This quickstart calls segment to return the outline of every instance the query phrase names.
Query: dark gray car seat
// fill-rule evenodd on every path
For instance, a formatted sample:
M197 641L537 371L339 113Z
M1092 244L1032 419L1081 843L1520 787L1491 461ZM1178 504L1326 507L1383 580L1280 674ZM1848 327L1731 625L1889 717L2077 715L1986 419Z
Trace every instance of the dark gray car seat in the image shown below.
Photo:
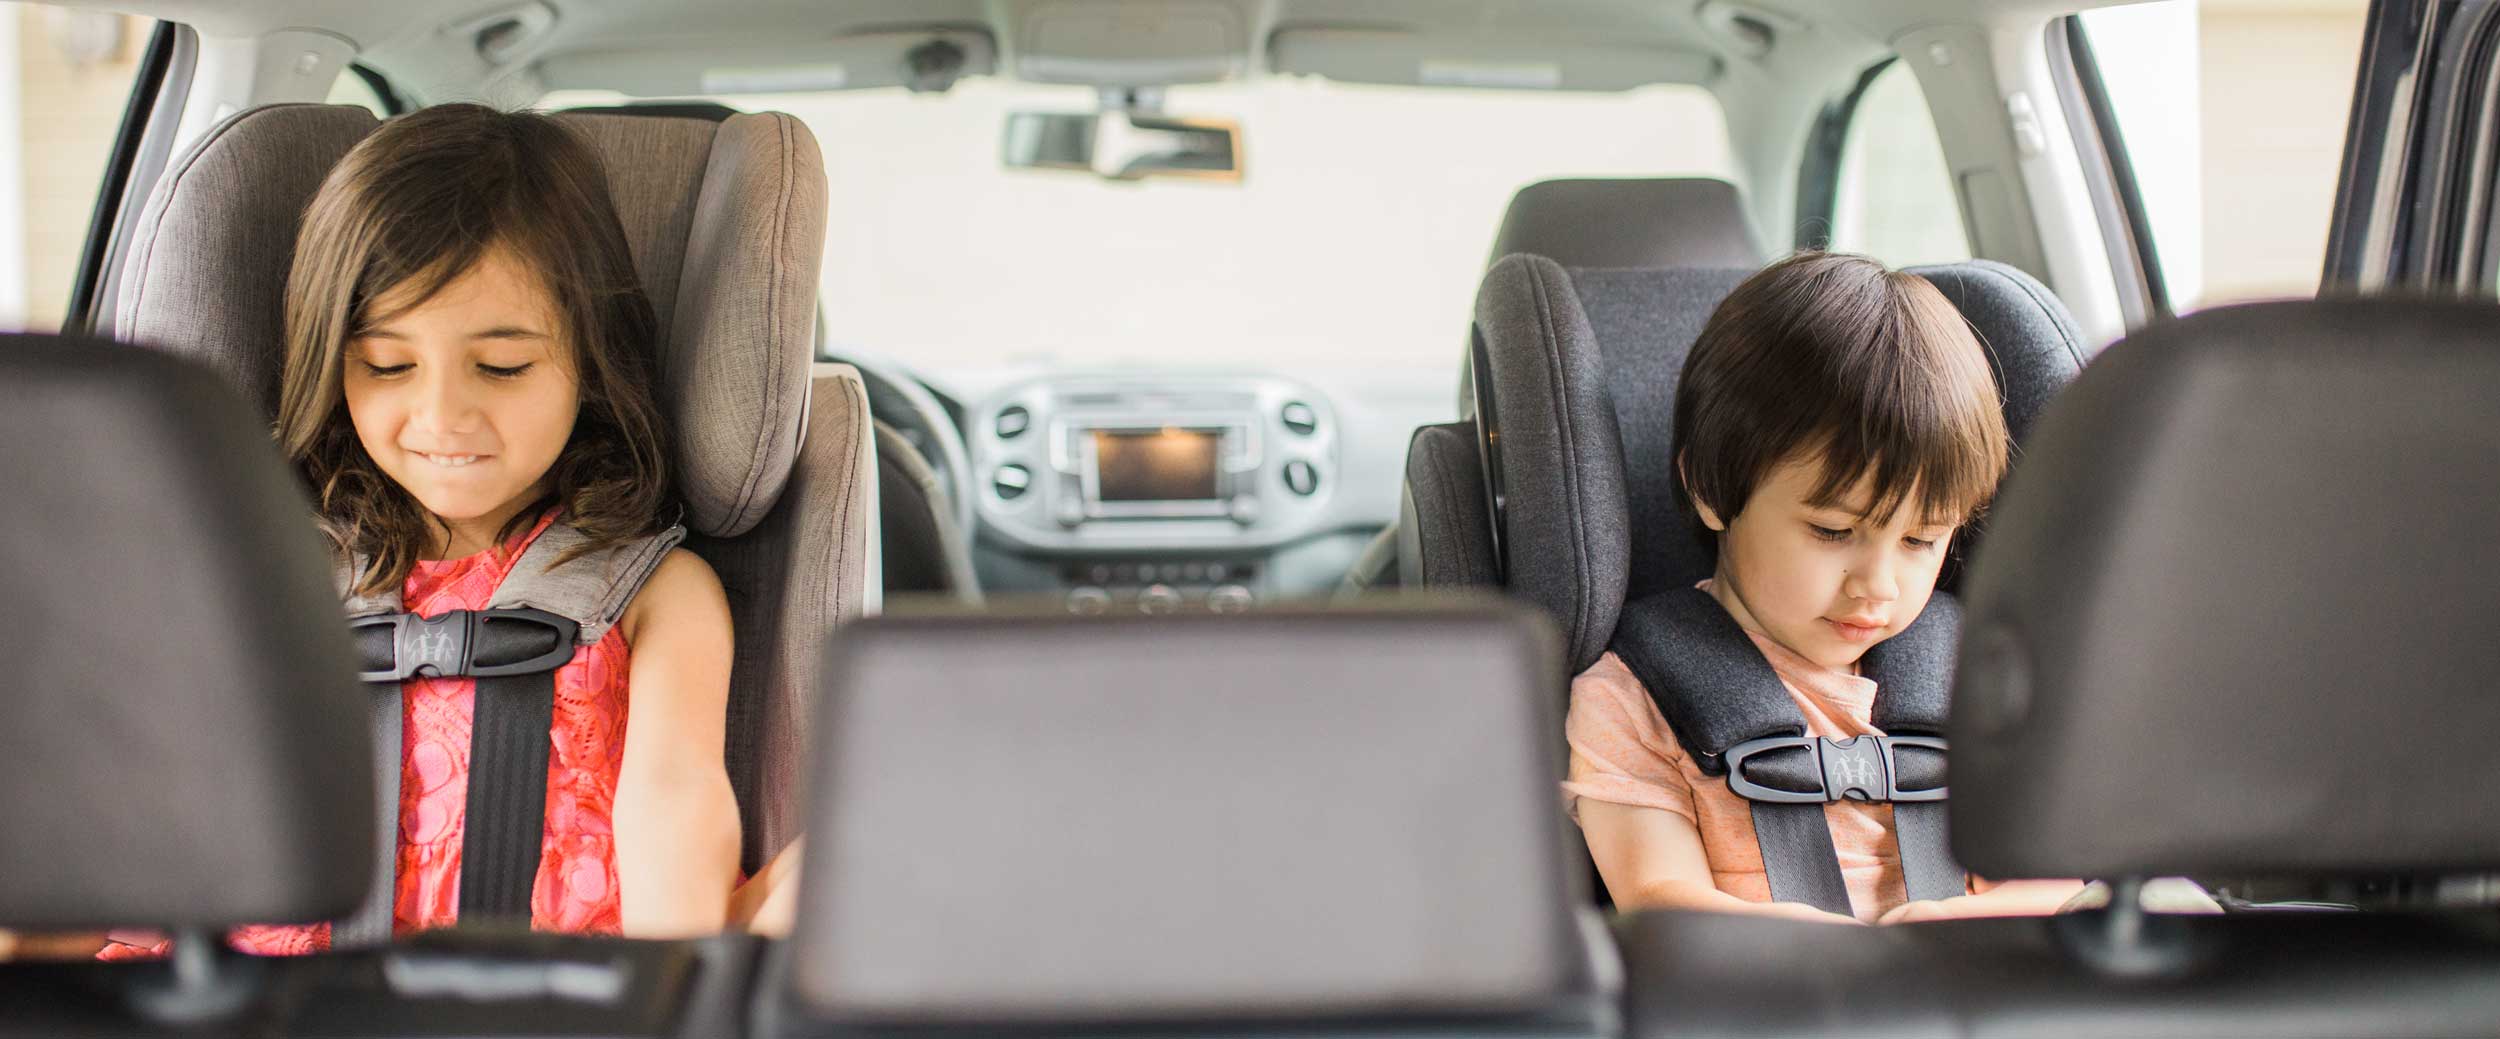
M617 114L560 115L601 153L635 263L660 319L661 403L671 420L691 548L709 561L727 587L737 634L726 755L743 816L746 865L751 871L798 832L794 798L807 732L803 690L813 689L819 645L835 625L869 607L875 594L874 456L864 392L853 376L809 377L826 198L821 155L803 123L781 114L740 115L725 120ZM116 327L125 339L174 350L214 366L272 416L280 367L282 292L300 214L330 167L377 122L362 108L280 104L249 110L222 121L171 166L141 216L130 253Z
M1715 560L1694 519L1676 504L1669 458L1674 394L1687 351L1721 298L1752 272L1744 269L1571 269L1544 257L1519 255L1499 261L1484 281L1477 303L1478 368L1492 376L1479 382L1479 455L1491 460L1485 527L1424 521L1450 542L1444 552L1491 558L1507 589L1544 607L1562 623L1575 670L1593 664L1611 637L1618 610L1630 599L1707 578ZM2046 288L2016 269L1986 260L1911 269L1933 281L1964 313L1987 348L2018 443L2045 402L2079 370L2087 355L2070 316ZM1434 497L1457 491L1433 486Z
M1983 876L2140 878L2165 874L2314 875L2500 870L2500 774L2487 763L2500 708L2487 679L2500 665L2489 619L2500 613L2500 483L2500 308L2484 302L2341 300L2226 307L2151 327L2109 349L2045 411L1968 575L1954 729L1952 832L1956 857ZM2256 912L2168 917L2114 909L2046 919L1949 922L1863 932L1689 913L1645 913L1623 921L1632 1036L1751 1035L2489 1035L2500 1031L2500 932L2483 907L2391 913Z
M1549 625L1516 606L1136 618L973 616L874 619L844 629L830 657L799 924L760 997L782 1035L1404 1034L1573 1036L1602 1034L1612 1022L1611 963L1575 905L1577 875L1560 846L1559 745L1544 736L1560 674Z
M1712 178L1657 178L1653 179L1558 179L1528 185L1513 196L1500 225L1487 266L1515 253L1541 254L1571 267L1687 267L1751 269L1765 259L1735 185ZM1494 566L1479 509L1463 502L1470 493L1483 496L1481 452L1476 445L1474 365L1462 356L1458 421L1420 427L1410 440L1399 520L1369 547L1348 578L1350 593L1393 586L1418 587L1493 583Z

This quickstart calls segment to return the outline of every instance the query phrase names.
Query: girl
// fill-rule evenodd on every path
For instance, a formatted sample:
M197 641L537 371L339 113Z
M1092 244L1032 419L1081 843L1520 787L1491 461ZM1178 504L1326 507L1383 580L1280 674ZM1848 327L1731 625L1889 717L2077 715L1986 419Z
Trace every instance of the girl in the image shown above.
M674 508L663 418L654 401L656 317L639 286L596 153L544 115L449 104L389 120L343 158L307 209L286 291L286 350L276 436L315 494L319 522L343 558L362 561L351 595L397 594L403 609L423 616L486 607L527 546L553 528L567 527L585 543L558 561L667 532ZM542 854L529 905L534 928L663 938L718 932L737 876L739 821L723 757L732 627L721 582L698 556L672 548L630 602L618 623L556 671ZM405 682L394 933L446 926L456 921L475 680L419 677ZM233 939L245 952L301 954L328 947L327 925L244 928Z
M1870 718L1878 689L1856 667L1867 649L1907 628L1926 607L1953 537L1988 501L2008 463L2009 441L1989 362L1961 314L1926 280L1856 256L1807 252L1776 263L1744 282L1718 307L1691 349L1677 389L1673 454L1681 493L1717 544L1717 572L1700 586L1738 624L1784 685L1814 736L1838 739L1876 732ZM1949 916L2052 912L2081 888L2073 881L1969 882L1964 895L1931 901L1907 902L1889 805L1845 801L1825 811L1856 919L1772 899L1746 802L1696 766L1629 665L1611 651L1573 681L1567 724L1572 759L1565 790L1610 892L1621 906L1705 908L1841 922L1893 922Z

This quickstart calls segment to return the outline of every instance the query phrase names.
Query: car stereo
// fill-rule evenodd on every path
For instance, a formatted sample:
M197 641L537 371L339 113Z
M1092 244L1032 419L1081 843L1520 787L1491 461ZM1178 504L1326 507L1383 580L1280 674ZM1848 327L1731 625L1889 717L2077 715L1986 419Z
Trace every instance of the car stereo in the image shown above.
M1218 517L1229 515L1234 481L1222 460L1240 455L1238 427L1075 427L1080 495L1088 519ZM1228 441L1236 441L1228 453Z

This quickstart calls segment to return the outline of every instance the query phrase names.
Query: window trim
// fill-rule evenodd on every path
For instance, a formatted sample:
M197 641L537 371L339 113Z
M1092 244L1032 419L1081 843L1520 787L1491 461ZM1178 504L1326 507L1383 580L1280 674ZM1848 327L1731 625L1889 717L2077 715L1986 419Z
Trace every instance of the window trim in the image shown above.
M380 103L386 117L394 117L405 114L411 110L407 101L381 72L359 61L350 61L346 68L366 86Z
M110 280L109 269L119 256L120 216L134 195L132 188L143 160L143 145L162 99L169 74L175 64L183 27L171 21L159 21L152 31L127 100L113 147L103 171L103 182L96 195L62 323L63 333L84 334L97 327L96 314Z
M1809 131L1798 177L1792 243L1799 250L1827 249L1833 237L1841 169L1848 137L1863 99L1879 76L1899 62L1898 55L1889 55L1861 69L1850 89L1824 103Z
M2077 157L2103 238L2124 324L2131 330L2175 313L2143 195L2118 117L2081 16L2069 14L2049 23L2046 45L2052 78L2058 89L2070 132L2077 145Z

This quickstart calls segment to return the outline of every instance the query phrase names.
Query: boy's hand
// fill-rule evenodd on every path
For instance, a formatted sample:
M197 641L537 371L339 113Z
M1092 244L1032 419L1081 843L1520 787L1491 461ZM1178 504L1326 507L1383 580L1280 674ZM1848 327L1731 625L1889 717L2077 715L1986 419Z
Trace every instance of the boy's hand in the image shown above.
M1881 914L1875 922L1879 925L1889 925L1934 920L1952 919L1957 915L1946 900L1919 900L1907 902Z

